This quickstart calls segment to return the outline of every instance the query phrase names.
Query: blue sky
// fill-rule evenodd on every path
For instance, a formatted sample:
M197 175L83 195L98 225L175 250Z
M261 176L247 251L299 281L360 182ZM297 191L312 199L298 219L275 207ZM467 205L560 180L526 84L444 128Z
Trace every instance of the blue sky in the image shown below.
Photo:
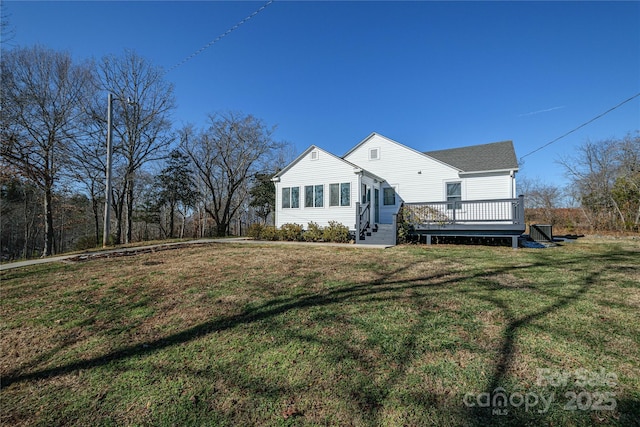
M265 2L80 1L66 2L2 1L15 35L11 45L28 46L38 43L54 49L68 51L77 59L96 58L130 49L169 71L165 78L175 84L178 108L174 115L177 126L189 122L203 127L208 113L230 110L253 114L278 127L275 138L291 142L299 153L312 143L341 156L373 131L423 151L513 139L519 158L640 92L640 2L386 2L321 2L276 0L252 19L192 59L172 69L177 64L262 6ZM640 96L605 116L525 159L520 176L560 185L566 182L562 168L554 162L585 141L621 137L640 128Z

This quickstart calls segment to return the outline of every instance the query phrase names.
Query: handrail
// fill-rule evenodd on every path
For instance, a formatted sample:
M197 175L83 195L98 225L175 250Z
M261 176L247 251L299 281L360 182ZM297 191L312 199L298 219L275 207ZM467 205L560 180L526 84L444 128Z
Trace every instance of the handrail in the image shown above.
M363 205L359 206L360 210L358 214L358 230L359 236L362 236L367 228L369 227L370 223L370 202L367 202Z
M517 198L511 199L458 200L454 201L426 202L418 203L404 203L405 209L411 218L411 222L426 224L436 223L441 224L453 224L479 222L506 222L514 224L524 224L524 195Z

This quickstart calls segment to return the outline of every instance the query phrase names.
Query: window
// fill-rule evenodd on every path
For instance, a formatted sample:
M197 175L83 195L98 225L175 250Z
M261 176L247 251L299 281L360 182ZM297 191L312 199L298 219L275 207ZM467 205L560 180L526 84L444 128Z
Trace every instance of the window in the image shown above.
M388 206L394 205L396 204L395 195L396 193L394 188L383 188L383 205Z
M311 152L311 160L316 160L319 158L319 154L318 151L315 150Z
M446 184L446 188L447 202L451 202L447 204L447 209L461 209L461 204L460 202L462 198L461 182L451 182Z
M380 149L378 148L372 148L370 149L369 150L369 160L378 160L380 157Z
M299 187L284 187L282 190L282 208L299 208Z
M329 206L350 206L350 183L337 183L329 185L330 193L330 197Z
M305 186L305 207L323 207L323 185L316 185L314 186Z
M330 191L330 197L329 206L338 206L340 205L339 201L340 197L339 191L340 187L340 184L331 184L329 185Z
M350 183L341 183L340 186L340 205L343 206L350 206Z

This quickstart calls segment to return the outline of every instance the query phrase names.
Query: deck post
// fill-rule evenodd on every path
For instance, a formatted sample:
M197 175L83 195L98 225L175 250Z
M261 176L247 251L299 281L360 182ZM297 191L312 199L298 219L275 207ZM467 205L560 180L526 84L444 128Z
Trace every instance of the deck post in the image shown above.
M513 220L514 224L520 224L524 223L524 195L520 195L519 194L517 203L514 204Z
M432 243L432 236L429 234L427 234L426 237L426 243L427 245L431 245Z
M512 248L514 249L518 249L519 245L519 236L512 235Z

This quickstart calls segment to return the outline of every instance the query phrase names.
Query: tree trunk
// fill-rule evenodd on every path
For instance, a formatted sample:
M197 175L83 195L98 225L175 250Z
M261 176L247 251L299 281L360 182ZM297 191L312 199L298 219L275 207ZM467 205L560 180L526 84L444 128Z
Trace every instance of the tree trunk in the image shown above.
M29 237L31 225L28 216L28 194L25 185L24 194L24 237L23 258L28 260L29 254Z
M175 205L174 203L170 203L169 208L169 228L168 237L173 239L174 235L174 221Z
M101 244L100 237L100 229L99 208L99 204L97 198L92 193L92 210L94 222L95 232L95 241L96 247Z
M122 242L122 225L123 221L124 201L124 190L120 197L116 198L116 194L112 194L112 200L114 200L114 204L113 206L116 219L116 235L115 237L116 243L121 244Z
M134 183L130 182L127 191L127 224L126 239L125 243L132 243L132 235L133 213L133 184Z
M52 198L52 192L51 188L48 184L44 195L45 226L44 239L44 245L43 252L42 256L45 257L53 254L54 231L53 226Z
M227 224L221 223L216 223L216 237L223 237L226 235L227 229Z

